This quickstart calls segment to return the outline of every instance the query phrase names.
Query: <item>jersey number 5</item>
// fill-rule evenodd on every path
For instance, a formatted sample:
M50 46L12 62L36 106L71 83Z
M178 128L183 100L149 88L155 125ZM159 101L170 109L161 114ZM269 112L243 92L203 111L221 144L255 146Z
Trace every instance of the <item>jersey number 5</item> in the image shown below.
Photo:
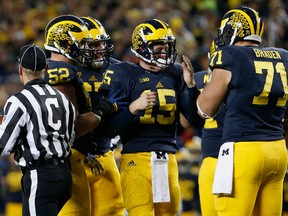
M170 104L166 102L166 97L171 96L175 98L175 91L171 89L159 89L157 90L159 102L159 111L163 111L167 112L167 115L158 114L155 116L153 116L153 106L149 106L145 111L144 116L141 116L140 118L140 122L144 124L155 124L155 120L160 124L173 124L175 118L176 104L174 103L170 103ZM142 93L149 91L151 90L147 90Z

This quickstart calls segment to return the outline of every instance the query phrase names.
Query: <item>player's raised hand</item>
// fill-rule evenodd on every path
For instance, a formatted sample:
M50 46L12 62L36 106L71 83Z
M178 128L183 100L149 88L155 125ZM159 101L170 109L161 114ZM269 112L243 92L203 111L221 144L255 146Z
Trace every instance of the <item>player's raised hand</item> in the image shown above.
M191 88L195 86L194 73L194 69L189 58L187 56L183 55L182 58L183 62L182 60L183 77L185 82L189 88Z

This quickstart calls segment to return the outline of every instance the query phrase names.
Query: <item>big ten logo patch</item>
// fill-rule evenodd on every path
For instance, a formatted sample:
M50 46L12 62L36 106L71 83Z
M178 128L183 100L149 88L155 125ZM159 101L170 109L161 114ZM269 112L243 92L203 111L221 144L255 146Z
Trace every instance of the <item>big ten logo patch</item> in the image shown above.
M139 82L142 83L149 82L149 78L147 77L145 78L139 78Z

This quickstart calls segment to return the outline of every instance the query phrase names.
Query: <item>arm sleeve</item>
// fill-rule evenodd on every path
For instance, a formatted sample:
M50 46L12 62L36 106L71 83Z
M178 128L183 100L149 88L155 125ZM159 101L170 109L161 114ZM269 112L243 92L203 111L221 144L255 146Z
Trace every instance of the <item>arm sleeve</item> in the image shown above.
M1 125L0 126L0 155L8 155L13 152L13 151L17 142L21 129L21 125L23 125L24 121L24 112L25 108L23 106L19 106L17 105L23 104L16 97L12 96L8 100L4 107L4 112L3 121Z
M114 136L120 135L121 137L121 132L126 130L124 129L134 120L135 116L135 115L132 114L129 109L126 109L122 111L113 116L110 120L106 122L105 127L107 130L107 135L111 138L116 137Z
M117 64L113 64L115 65L110 65L106 71L108 71L111 73L107 73L107 82L102 82L99 88L99 92L104 95L108 98L112 95L116 93L117 93L119 97L123 97L122 96L126 97L127 95L127 107L129 106L130 102L128 98L129 93L124 90L127 89L124 85L127 84L127 81L123 75L122 70L122 68L117 66ZM106 133L107 137L108 135L111 139L117 135L121 135L121 132L132 122L135 117L136 116L132 114L128 108L123 108L118 111L112 115L106 120L104 122L103 128L104 126Z
M194 88L187 88L184 94L181 95L180 102L181 112L187 119L191 125L192 127L200 129L204 126L205 120L198 115L196 101L200 92L196 87L192 87ZM188 103L188 107L187 105Z

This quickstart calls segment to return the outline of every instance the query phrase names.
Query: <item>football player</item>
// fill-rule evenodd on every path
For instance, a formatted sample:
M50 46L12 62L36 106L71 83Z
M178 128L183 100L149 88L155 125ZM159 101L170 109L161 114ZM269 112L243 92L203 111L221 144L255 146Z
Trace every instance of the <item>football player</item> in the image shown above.
M216 166L218 154L220 147L222 144L222 138L223 122L225 113L223 104L219 111L215 117L210 119L206 119L205 124L202 130L201 148L202 154L202 161L199 172L199 190L201 210L201 216L218 216L214 206L214 196L212 193L212 187L214 178L214 174ZM207 70L198 72L194 74L196 85L198 89L202 90L205 86L210 80L212 75L211 70ZM209 58L216 50L215 44L213 40L210 47Z
M131 51L139 58L139 63L130 63L124 62L112 65L107 68L103 82L100 87L101 91L107 91L108 95L120 91L127 96L130 102L129 109L122 111L112 119L110 130L112 135L120 134L123 146L121 160L120 175L125 207L128 212L129 216L154 215L176 215L179 209L180 201L180 189L178 179L178 168L175 153L178 149L176 142L176 124L180 111L194 127L202 127L204 122L196 113L196 99L199 93L194 83L193 70L190 60L184 55L182 65L175 63L177 52L176 47L176 40L168 24L158 19L151 19L140 24L133 30Z
M204 88L197 100L198 110L201 116L205 118L214 117L224 101L225 103L225 113L223 130L222 145L219 151L212 191L215 196L215 208L218 215L270 215L281 215L282 204L283 182L287 166L287 152L285 144L283 125L284 114L287 107L288 88L287 83L288 53L285 49L269 47L265 48L260 46L264 27L264 23L256 10L243 6L227 12L221 20L218 40L215 41L218 49L211 57L209 66L213 73L211 80Z
M124 216L124 203L122 194L119 171L114 156L113 147L111 144L111 138L105 135L105 131L102 127L98 127L93 134L93 141L97 144L96 149L96 157L103 166L105 170L100 176L94 176L88 166L85 170L89 181L91 197L92 216L106 216L110 215L117 216ZM81 39L85 42L85 55L81 57L82 65L77 65L78 72L84 84L84 87L91 97L92 107L97 107L102 97L104 97L97 91L102 81L105 70L110 64L118 63L121 62L111 57L113 46L110 37L106 32L102 24L97 20L91 17L81 17L81 20L85 22L89 32L89 37ZM107 188L111 188L111 190L107 190Z
M91 134L86 132L93 130L98 125L105 115L110 115L115 108L109 103L102 103L105 105L91 113L91 102L88 93L85 91L83 83L79 76L75 65L81 63L82 55L86 55L81 49L80 40L88 36L88 29L84 22L79 18L73 15L61 15L51 20L47 25L45 29L45 49L51 52L51 57L48 61L48 70L45 76L46 82L63 92L73 103L78 114L76 122L76 130L78 130L77 138L74 143L72 149L72 154L70 159L73 183L72 190L72 197L63 207L59 215L80 216L91 214L91 204L90 190L87 177L85 171L85 165L89 167L91 171L97 175L103 171L101 164L94 158L88 157L90 153L95 153L95 146L91 139Z
M219 149L222 144L222 135L224 115L224 104L214 118L205 120L205 124L202 129L201 136L201 144L202 162L200 167L198 180L197 183L199 182L199 190L201 209L201 216L218 216L214 206L214 196L212 193L212 188ZM212 74L208 67L208 70L200 71L195 73L194 76L196 85L199 90L202 91L206 84L210 81ZM210 51L208 54L208 59L214 53L216 49L214 41L213 40L210 47ZM184 128L191 127L188 123L184 124L182 120L181 124Z

